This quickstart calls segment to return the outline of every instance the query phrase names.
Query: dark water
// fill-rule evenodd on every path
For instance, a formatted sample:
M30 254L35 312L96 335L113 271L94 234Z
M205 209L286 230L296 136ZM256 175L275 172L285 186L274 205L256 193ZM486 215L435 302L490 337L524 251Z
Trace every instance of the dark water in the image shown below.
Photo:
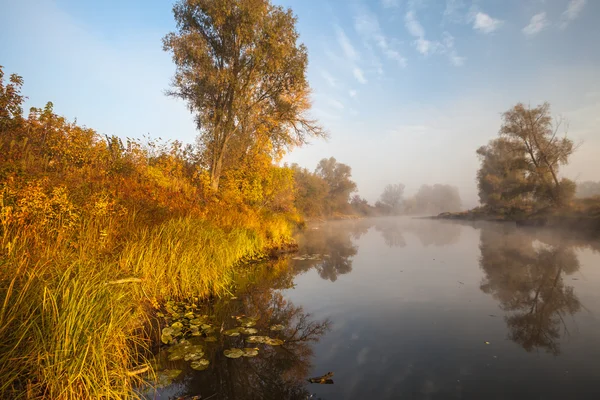
M311 228L300 237L300 253L280 262L274 268L288 272L247 278L254 283L241 284L237 300L224 301L211 309L217 325L231 326L231 316L243 314L261 316L256 327L262 334L276 335L268 329L275 323L286 326L276 336L286 341L283 346L261 346L258 358L227 359L222 353L224 347L255 347L244 343L244 337L222 339L206 345L211 367L205 371L192 371L181 363L166 366L184 370L174 384L147 396L162 399L196 395L201 399L477 399L600 399L600 242L553 231L521 229L503 224L468 225L442 221L390 218L353 221L330 222ZM330 372L334 372L332 385L309 384L306 379Z

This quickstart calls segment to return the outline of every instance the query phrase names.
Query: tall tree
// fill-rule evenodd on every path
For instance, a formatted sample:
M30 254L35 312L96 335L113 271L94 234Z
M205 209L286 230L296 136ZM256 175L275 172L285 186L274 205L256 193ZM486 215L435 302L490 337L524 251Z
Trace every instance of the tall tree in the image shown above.
M383 192L380 197L380 202L393 213L396 214L400 212L400 208L402 204L405 185L400 183L396 184L390 184L385 187Z
M503 114L503 123L500 130L500 135L508 139L512 146L512 151L522 152L528 164L527 172L530 179L535 182L536 197L540 200L545 199L555 206L562 206L573 196L575 188L573 182L567 179L559 179L559 167L568 163L568 159L574 150L573 142L565 136L560 138L558 134L562 124L561 120L553 121L550 111L550 103L545 103L534 108L527 107L520 103Z
M177 68L173 81L173 89L169 94L187 101L190 110L195 114L199 137L210 174L212 189L218 190L224 162L234 142L246 146L258 144L265 146L265 150L277 155L286 149L303 144L312 136L325 136L323 129L306 115L310 107L310 89L306 77L307 51L304 45L298 43L299 36L295 28L296 19L291 10L272 5L269 0L180 0L173 8L178 32L169 34L163 39L164 49L171 52Z
M356 183L351 180L351 167L345 164L338 162L333 156L328 159L322 159L317 166L315 173L328 183L329 191L326 201L327 210L328 214L335 211L344 212L348 209L350 194L356 190Z

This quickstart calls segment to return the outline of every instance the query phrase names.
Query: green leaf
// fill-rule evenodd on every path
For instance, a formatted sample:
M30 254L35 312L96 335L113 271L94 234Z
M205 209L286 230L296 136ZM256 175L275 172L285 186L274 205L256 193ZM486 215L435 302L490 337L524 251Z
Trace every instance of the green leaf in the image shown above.
M277 325L272 325L270 328L271 331L280 331L286 328L284 327L286 326L279 324L275 324Z
M190 365L192 369L200 371L207 369L210 363L209 360L205 359L200 359L192 362Z
M244 348L243 351L243 356L246 357L254 357L258 355L259 348Z
M244 355L244 351L240 349L236 348L231 348L233 349L227 349L223 352L226 357L235 359L238 358L242 357Z

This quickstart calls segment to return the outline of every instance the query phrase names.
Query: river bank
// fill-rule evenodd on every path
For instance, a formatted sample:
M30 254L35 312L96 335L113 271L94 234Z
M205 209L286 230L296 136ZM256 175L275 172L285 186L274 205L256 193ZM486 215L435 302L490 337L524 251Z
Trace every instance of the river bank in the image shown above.
M559 212L552 212L529 215L523 215L511 217L504 215L490 213L478 208L461 212L446 212L430 218L435 219L465 221L481 221L514 223L518 226L543 227L555 229L562 229L574 231L579 231L589 234L600 234L600 215L596 210L592 211L588 210L584 212L576 210L567 210Z

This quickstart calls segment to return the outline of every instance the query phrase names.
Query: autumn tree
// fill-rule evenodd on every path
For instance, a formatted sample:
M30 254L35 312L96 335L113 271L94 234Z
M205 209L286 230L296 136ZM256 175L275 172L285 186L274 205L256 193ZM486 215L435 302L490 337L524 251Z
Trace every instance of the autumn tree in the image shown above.
M383 192L380 197L380 202L388 209L394 214L399 213L403 200L404 189L405 187L403 184L399 183L397 184L390 184L385 187Z
M306 143L309 137L325 135L321 127L306 115L310 107L310 88L306 77L307 53L306 47L298 42L299 36L295 28L296 19L291 10L272 5L269 0L180 0L173 8L178 32L169 34L163 39L164 49L171 52L177 68L169 94L186 101L194 114L199 132L199 140L210 175L211 187L217 191L224 163L231 152L256 145L264 146L264 150L274 155L280 154L287 149Z
M326 200L326 209L328 213L337 212L346 212L349 205L349 197L356 189L356 183L351 180L351 167L345 164L337 162L336 158L332 157L328 159L322 159L319 163L315 171L316 175L322 178L327 184L329 188L328 194Z
M500 136L508 139L512 146L512 151L521 152L527 163L526 173L534 185L534 196L538 202L546 202L554 206L564 206L574 194L575 186L573 182L567 179L559 177L559 169L561 165L566 165L570 156L574 150L573 142L565 136L559 137L559 131L564 123L561 119L553 120L551 115L549 103L545 103L534 108L527 107L520 103L503 114L503 123L500 130Z
M477 174L477 182L480 201L492 209L506 215L513 215L520 212L527 212L533 207L533 201L532 192L534 185L527 173L527 162L522 151L515 148L514 144L505 138L499 138L491 141L485 146L480 147L477 151L481 164Z

